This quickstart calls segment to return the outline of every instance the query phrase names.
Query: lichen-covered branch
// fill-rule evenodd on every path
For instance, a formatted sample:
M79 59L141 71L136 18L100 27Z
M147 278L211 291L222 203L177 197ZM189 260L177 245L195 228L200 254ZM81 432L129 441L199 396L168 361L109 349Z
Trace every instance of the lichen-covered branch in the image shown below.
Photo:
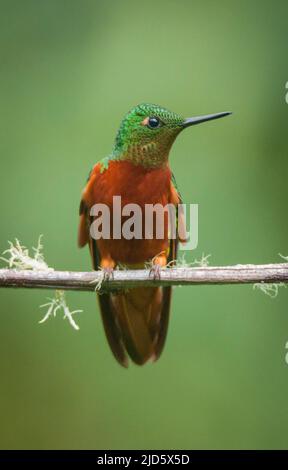
M280 264L220 266L188 267L167 268L161 270L161 278L156 280L152 279L149 270L116 270L111 278L102 282L102 288L104 291L118 289L160 285L165 286L178 285L223 284L287 283L288 283L288 263L278 263ZM83 272L79 272L44 270L39 271L31 270L0 269L0 287L21 288L32 288L53 289L81 291L94 291L97 284L103 277L101 271Z

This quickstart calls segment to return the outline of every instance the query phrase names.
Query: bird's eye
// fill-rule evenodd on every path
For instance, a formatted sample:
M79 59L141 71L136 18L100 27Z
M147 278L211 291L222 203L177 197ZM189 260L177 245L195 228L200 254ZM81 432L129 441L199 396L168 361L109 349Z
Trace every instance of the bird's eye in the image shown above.
M147 124L149 128L154 129L155 129L161 126L162 123L161 122L159 118L155 117L149 117L148 120Z

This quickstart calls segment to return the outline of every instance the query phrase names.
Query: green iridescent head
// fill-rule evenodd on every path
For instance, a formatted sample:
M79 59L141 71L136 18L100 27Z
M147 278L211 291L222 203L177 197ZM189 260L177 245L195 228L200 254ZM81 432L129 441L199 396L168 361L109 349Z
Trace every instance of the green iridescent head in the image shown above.
M149 167L159 167L166 164L171 146L179 133L185 128L192 125L209 120L221 117L231 113L221 113L193 118L184 119L183 117L160 106L152 104L142 104L135 107L126 115L122 121L116 137L114 152L113 153L121 158L130 160L134 163Z

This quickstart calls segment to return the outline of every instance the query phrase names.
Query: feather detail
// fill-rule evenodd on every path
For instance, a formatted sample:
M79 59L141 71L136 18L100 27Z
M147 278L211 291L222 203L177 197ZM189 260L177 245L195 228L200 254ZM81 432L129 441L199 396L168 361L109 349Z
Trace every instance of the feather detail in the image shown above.
M89 226L93 220L89 215L90 208L95 204L99 203L106 204L112 209L113 195L121 195L123 205L131 202L139 204L142 209L145 204L155 204L160 203L164 206L170 202L176 206L180 201L180 197L171 178L171 172L169 168L148 170L140 166L136 166L127 161L119 161L111 160L104 172L99 164L95 165L82 195L78 240L79 246L84 246L88 240L94 269L105 268L113 268L117 264L144 268L145 263L153 258L155 262L163 266L176 259L178 239L168 241L168 225L165 229L165 234L162 240L133 239L129 240L102 239L98 240L91 239L89 233ZM128 354L134 363L141 365L158 359L164 347L168 327L172 288L152 287L150 288L140 288L98 295L98 301L106 336L112 352L117 361L124 367L128 366ZM156 257L160 253L165 253L161 256Z

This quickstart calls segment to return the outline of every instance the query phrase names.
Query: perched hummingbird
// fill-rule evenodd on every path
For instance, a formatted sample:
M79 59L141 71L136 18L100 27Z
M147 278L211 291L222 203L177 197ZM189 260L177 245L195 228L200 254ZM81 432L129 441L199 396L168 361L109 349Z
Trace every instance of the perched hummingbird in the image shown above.
M78 243L81 248L88 243L94 269L103 269L108 276L113 275L113 268L124 267L131 269L143 268L149 262L153 263L152 273L155 278L159 276L159 269L176 259L178 239L169 240L167 223L165 223L164 236L160 239L155 238L150 239L102 238L95 240L90 233L90 227L94 220L89 211L94 204L106 204L112 211L113 205L113 196L121 196L121 207L129 203L138 204L144 210L145 204L172 204L176 207L182 201L168 162L169 153L174 140L183 129L197 124L226 116L231 113L225 112L186 119L160 106L151 104L142 104L133 108L124 118L118 131L112 153L93 167L83 192L80 207L80 219L78 235ZM138 365L157 360L162 352L167 332L171 297L171 287L160 287L157 286L118 291L97 295L107 340L116 359L124 367L128 367L128 356Z

